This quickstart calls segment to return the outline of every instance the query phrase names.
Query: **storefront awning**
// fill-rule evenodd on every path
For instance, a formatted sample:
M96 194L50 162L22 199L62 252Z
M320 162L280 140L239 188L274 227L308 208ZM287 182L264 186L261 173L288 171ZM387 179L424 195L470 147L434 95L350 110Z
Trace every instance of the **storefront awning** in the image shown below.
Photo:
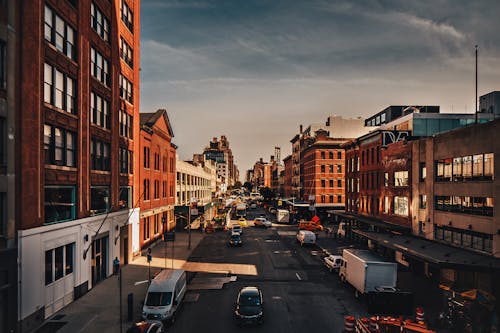
M382 220L374 218L364 216L356 214L345 213L345 212L332 211L333 214L338 216L342 218L353 220L363 223L371 225L390 230L401 232L408 232L411 228L407 227L386 222Z
M357 230L353 230L353 232L363 237L374 241L383 246L399 251L408 256L423 260L423 261L438 265L444 268L455 268L481 270L500 269L500 259L463 249L453 247L448 245L425 239L409 235L403 235L388 233L381 233L369 231Z

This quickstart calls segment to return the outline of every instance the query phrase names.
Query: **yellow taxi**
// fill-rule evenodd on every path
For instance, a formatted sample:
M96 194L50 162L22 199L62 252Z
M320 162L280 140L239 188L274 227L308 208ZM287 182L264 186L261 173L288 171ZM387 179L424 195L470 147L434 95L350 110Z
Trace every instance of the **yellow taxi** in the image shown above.
M238 220L238 224L242 227L247 227L247 221L244 217L240 217Z

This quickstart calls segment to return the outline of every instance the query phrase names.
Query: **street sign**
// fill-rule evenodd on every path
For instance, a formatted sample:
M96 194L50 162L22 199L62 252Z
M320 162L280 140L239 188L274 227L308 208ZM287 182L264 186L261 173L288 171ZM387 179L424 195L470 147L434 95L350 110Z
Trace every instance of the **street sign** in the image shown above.
M152 260L152 256L153 255L149 254L147 256L147 261L149 264Z

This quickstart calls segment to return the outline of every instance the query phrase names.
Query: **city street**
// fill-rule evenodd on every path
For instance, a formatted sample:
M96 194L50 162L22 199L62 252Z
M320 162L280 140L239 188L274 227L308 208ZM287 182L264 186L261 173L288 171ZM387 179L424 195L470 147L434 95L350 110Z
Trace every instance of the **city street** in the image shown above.
M193 262L236 265L235 267L254 274L239 274L231 272L216 274L196 273L191 283L184 307L170 330L177 332L191 332L204 330L208 327L215 332L230 332L238 329L233 319L233 309L237 294L242 286L258 286L262 290L264 298L264 323L261 327L249 328L249 331L270 332L341 332L343 328L343 315L350 314L358 316L365 314L363 305L354 301L353 292L347 286L341 285L336 275L329 272L322 264L322 252L316 247L300 247L295 238L296 226L276 225L268 229L254 228L250 220L264 211L252 210L249 213L249 226L243 230L243 247L232 248L227 246L229 235L225 232L214 233L206 236L193 251L189 261ZM222 289L208 290L192 290L204 277L212 280L215 276L224 277L228 274L237 275L237 281L226 283Z

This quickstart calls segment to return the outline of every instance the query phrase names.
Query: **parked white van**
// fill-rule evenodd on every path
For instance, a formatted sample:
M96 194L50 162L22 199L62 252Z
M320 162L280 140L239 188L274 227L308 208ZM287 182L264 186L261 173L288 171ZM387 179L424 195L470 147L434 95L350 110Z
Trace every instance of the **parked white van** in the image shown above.
M316 236L312 231L304 230L299 230L299 231L297 234L297 240L301 245L302 246L305 244L315 244L316 242Z
M164 269L152 280L147 292L143 308L142 316L144 320L175 321L175 313L180 306L182 302L187 289L186 271L181 270Z

